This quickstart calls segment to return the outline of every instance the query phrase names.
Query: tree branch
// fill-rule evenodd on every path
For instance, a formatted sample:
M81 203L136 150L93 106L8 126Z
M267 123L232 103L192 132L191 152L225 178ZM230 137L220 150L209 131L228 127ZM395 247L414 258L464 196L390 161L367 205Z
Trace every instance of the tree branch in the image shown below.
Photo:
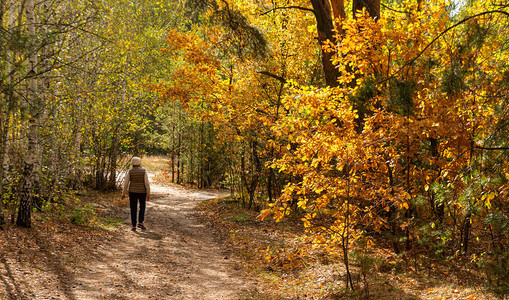
M383 7L384 7L384 8L397 13L408 14L410 14L410 12L406 11L402 11L396 10L382 3L379 4Z
M509 150L509 147L487 147L479 146L475 146L476 149L487 150Z
M490 11L486 11L472 16L467 17L446 29L437 36L429 43L424 48L424 49L417 54L414 58L410 60L406 63L392 75L378 82L378 84L383 83L389 80L394 78L404 69L408 66L414 63L417 59L423 55L426 50L440 38L446 34L449 31L460 25L461 25L472 19L482 16L490 14L499 13L504 15L509 16L509 12L501 10L494 10Z
M285 7L276 7L261 14L259 15L265 15L271 12L273 12L277 10L284 9L296 9L311 12L316 16L316 12L312 9L304 7L298 6L289 6Z
M258 71L257 73L265 75L273 78L283 83L286 83L287 81L286 79L280 76L274 74L267 71Z

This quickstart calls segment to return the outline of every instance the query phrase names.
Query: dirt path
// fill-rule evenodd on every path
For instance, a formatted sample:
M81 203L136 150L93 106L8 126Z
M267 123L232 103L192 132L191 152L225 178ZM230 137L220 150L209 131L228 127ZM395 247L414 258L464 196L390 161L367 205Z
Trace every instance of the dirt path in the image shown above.
M0 247L0 299L186 299L239 299L242 293L253 288L242 276L236 265L221 247L221 243L211 229L200 222L194 208L199 202L220 196L217 192L194 192L175 187L170 187L152 184L152 200L148 202L145 223L147 230L134 232L130 230L129 207L123 207L114 213L127 223L120 229L102 233L91 231L87 234L86 229L49 226L30 230L22 230L16 229L0 231L0 240L9 241L19 241L19 245L10 249Z
M239 293L247 288L229 257L225 256L213 232L198 221L193 209L200 201L220 196L216 193L206 192L190 192L183 189L156 185L152 185L152 199L147 205L145 225L149 228L145 231L131 232L128 224L122 231L118 240L106 242L97 249L97 259L89 262L85 271L75 280L77 284L73 292L75 299L238 299ZM122 217L128 222L130 213L125 207Z

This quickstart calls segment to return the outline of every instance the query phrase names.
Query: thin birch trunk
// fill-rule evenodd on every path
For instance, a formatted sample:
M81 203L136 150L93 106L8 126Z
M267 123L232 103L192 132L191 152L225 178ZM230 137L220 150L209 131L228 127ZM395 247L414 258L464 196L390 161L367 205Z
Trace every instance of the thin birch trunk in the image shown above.
M118 154L120 146L120 141L122 126L122 121L123 115L117 117L119 117L118 125L114 131L115 137L112 144L112 151L110 157L110 161L109 180L108 189L114 189L116 186L116 174ZM131 59L130 55L128 52L124 69L121 98L121 107L125 107L127 102L128 82L128 75Z
M8 146L7 140L8 136L9 120L9 113L7 107L8 90L1 91L0 89L0 101L3 97L6 100L1 102L0 111L0 130L1 134L0 139L0 159L5 157L6 150ZM4 28L3 17L5 9L5 0L0 0L0 28L3 32ZM3 182L5 166L2 159L2 163L0 166L0 195L3 195ZM3 197L0 197L0 225L4 225L5 221L3 213ZM9 54L8 56L9 51L6 51L5 56L0 58L7 60L8 61ZM6 68L6 74L10 74L8 65ZM1 75L3 70L0 67L0 73ZM2 91L4 95L2 98L1 96ZM10 28L8 28L7 31L8 33Z
M29 57L28 74L29 78L27 96L27 100L29 103L29 108L30 116L28 124L28 142L27 149L24 160L24 165L22 183L22 188L20 198L18 214L16 222L18 226L29 228L31 227L31 214L34 190L36 184L36 168L39 150L38 131L38 124L41 106L41 102L37 94L37 46L32 46L31 52ZM29 38L34 39L36 34L36 28L34 6L34 0L26 0L26 8L27 30Z

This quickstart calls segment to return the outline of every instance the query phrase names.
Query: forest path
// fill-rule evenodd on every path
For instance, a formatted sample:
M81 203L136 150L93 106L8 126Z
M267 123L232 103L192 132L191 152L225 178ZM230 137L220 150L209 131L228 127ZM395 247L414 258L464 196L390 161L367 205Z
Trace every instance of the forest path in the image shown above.
M148 230L132 232L129 225L130 215L128 206L119 212L126 224L114 239L100 244L94 259L88 261L86 269L75 277L75 285L72 291L75 299L238 299L241 292L249 288L231 260L225 255L220 243L212 230L198 220L194 208L199 202L221 196L218 192L193 192L181 188L152 184L152 196L147 205L145 224Z

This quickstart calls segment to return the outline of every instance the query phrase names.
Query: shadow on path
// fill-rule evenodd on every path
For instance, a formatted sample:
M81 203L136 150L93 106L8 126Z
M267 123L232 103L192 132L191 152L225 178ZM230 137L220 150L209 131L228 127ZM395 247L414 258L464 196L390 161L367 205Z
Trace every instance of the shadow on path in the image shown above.
M199 202L220 196L213 193L191 192L178 188L153 185L151 201L147 203L146 218L145 225L149 228L145 231L130 232L128 207L121 212L127 226L118 231L118 236L109 244L103 244L97 249L100 259L89 261L86 272L77 278L82 288L76 291L77 299L238 299L239 293L248 288L240 274L235 270L233 263L222 255L224 251L210 228L200 223L195 214L194 208Z

